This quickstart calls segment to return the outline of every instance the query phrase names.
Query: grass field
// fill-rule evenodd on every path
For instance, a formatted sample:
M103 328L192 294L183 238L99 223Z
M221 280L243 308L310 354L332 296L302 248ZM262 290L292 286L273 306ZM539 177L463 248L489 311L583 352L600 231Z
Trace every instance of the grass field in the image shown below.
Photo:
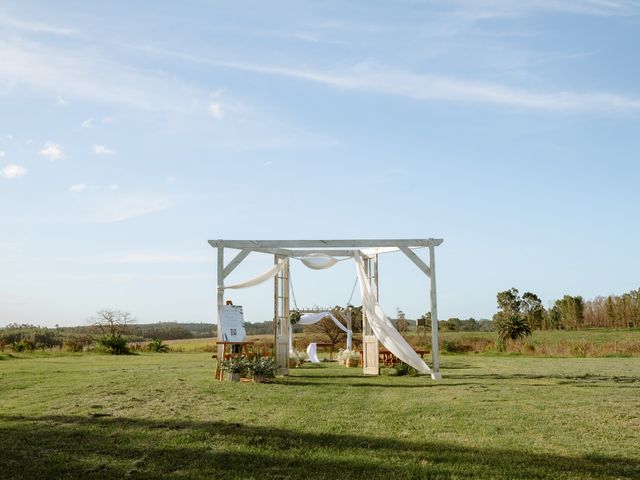
M436 382L426 377L362 377L359 370L328 364L300 369L272 384L212 382L213 361L208 353L177 353L117 357L93 354L60 354L2 355L0 366L0 478L289 478L334 479L349 478L535 479L640 478L640 358L578 358L556 359L515 356L444 355L442 381Z

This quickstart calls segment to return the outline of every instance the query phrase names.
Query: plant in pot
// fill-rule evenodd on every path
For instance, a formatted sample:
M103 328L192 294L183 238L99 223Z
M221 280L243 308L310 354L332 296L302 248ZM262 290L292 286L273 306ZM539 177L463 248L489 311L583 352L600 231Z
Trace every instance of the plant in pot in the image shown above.
M269 357L262 357L256 359L249 364L249 369L253 375L253 379L255 383L262 383L267 380L275 377L276 366L273 358Z
M224 359L221 365L222 370L226 371L229 375L229 381L235 382L239 382L241 376L247 369L247 360L243 357Z

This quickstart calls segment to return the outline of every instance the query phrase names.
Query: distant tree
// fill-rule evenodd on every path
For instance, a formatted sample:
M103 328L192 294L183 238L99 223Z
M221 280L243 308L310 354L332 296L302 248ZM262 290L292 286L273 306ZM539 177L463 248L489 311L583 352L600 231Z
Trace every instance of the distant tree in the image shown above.
M97 312L96 316L90 322L102 335L98 341L109 353L117 355L129 354L130 352L125 334L130 333L130 327L135 321L130 313L114 309L104 309Z
M497 299L498 309L508 315L516 314L520 314L521 310L522 300L520 297L519 292L516 288L511 288L511 289L497 293Z
M561 299L557 300L555 304L560 314L560 323L563 328L575 329L582 328L584 321L584 299L580 296L574 296L566 295Z
M333 350L335 347L346 335L345 332L338 327L330 318L326 317L315 324L307 326L308 331L320 334L326 338L331 345Z
M125 335L130 333L131 327L136 321L130 313L115 309L105 308L106 309L99 310L91 320L91 325L101 333L103 334L118 335Z
M529 324L532 329L541 329L543 326L543 322L545 313L545 309L540 299L536 294L529 292L525 292L522 296L521 303L520 303L522 314Z

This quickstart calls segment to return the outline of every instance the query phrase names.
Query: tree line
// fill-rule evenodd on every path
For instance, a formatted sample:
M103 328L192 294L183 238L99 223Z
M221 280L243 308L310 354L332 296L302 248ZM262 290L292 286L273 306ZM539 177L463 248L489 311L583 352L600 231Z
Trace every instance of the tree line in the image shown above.
M521 295L515 287L497 294L498 311L493 318L494 324L499 325L510 319L519 318L526 322L531 329L546 330L557 329L604 328L635 328L640 327L640 289L619 295L611 295L607 297L599 296L592 300L586 300L581 296L566 295L556 300L550 308L546 309L537 295L531 292L525 292Z

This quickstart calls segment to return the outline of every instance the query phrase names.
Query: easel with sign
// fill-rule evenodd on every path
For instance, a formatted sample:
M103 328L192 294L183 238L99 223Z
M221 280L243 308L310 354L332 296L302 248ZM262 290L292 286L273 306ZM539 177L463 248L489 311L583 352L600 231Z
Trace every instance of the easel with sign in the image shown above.
M220 309L220 323L219 327L221 330L219 337L223 340L215 342L222 349L218 347L217 362L215 373L215 380L221 380L225 377L222 368L222 363L225 359L238 358L244 356L253 356L254 342L246 342L246 331L244 325L243 311L241 306L233 305L230 301Z

